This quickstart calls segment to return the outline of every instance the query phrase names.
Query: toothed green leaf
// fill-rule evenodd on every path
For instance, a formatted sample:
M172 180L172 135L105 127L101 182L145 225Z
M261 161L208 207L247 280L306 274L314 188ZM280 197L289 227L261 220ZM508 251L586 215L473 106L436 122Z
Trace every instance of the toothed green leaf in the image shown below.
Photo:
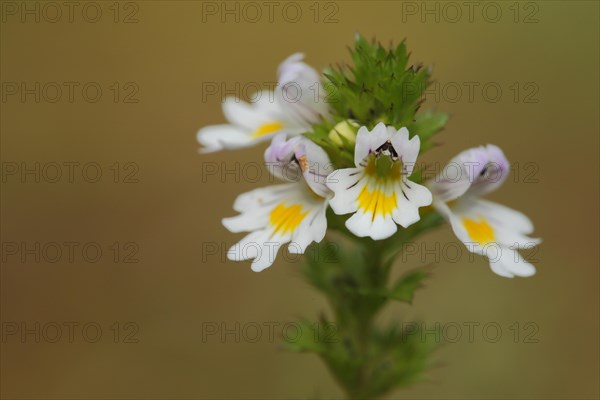
M412 271L401 277L389 294L389 297L399 301L410 303L413 301L415 291L423 286L422 284L424 280L429 274L425 271L421 269Z

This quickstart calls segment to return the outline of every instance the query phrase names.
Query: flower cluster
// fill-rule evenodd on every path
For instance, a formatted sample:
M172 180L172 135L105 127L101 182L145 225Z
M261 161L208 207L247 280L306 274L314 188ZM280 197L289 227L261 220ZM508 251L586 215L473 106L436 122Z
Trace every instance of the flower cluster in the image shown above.
M445 117L429 113L416 114L420 104L418 85L425 87L429 76L428 69L416 67L405 68L407 58L403 44L398 49L382 55L359 39L353 58L355 66L349 69L328 70L322 75L303 61L303 54L295 54L286 59L277 69L278 85L274 91L262 93L252 105L230 97L223 103L223 112L230 123L202 128L196 136L204 152L249 147L265 141L271 142L264 154L264 161L273 175L281 180L281 184L253 190L238 197L232 206L239 215L223 219L224 226L232 232L249 232L246 236L228 251L228 258L236 261L252 259L252 270L259 271L271 266L280 247L287 243L289 253L302 254L312 242L320 242L326 235L329 217L348 216L344 223L346 230L357 237L378 241L387 239L421 220L423 212L438 213L449 222L455 234L471 252L489 257L491 270L504 277L532 276L536 269L519 255L518 250L540 242L530 237L534 226L523 213L480 198L502 185L508 175L509 164L501 149L493 145L472 148L457 155L436 178L423 182L416 168L419 152L430 147L429 138L444 125Z

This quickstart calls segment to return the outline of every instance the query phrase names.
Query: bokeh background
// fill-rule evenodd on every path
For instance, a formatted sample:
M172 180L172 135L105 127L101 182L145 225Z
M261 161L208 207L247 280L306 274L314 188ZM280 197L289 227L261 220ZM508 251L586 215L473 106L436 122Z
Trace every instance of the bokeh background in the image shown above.
M242 236L226 232L219 219L234 214L231 205L237 194L270 182L265 170L255 180L264 147L199 156L195 135L199 127L224 122L220 101L226 94L250 95L253 87L274 82L277 64L293 52L302 51L316 68L350 60L347 49L357 31L386 43L407 39L412 61L432 65L439 86L428 93L424 106L452 114L446 128L435 140L441 145L423 155L421 161L444 163L464 148L491 142L502 147L518 172L491 198L524 212L536 223L535 235L545 239L538 252L532 255L539 272L534 278L507 280L492 274L482 258L454 262L442 252L429 285L418 293L413 306L392 306L381 317L381 321L421 319L429 325L462 324L462 339L441 347L425 382L392 394L389 398L442 399L591 399L599 397L598 197L599 185L599 3L594 1L478 2L472 13L460 2L346 1L276 3L272 19L263 1L248 8L244 2L154 1L81 3L72 13L58 2L61 14L43 2L2 2L1 36L2 267L1 271L1 394L3 398L153 398L158 399L339 398L343 395L317 357L283 351L279 341L285 323L303 316L313 320L328 305L300 278L301 263L282 259L264 273L253 273L247 264L226 262L225 250ZM431 253L419 253L397 263L394 274L436 261ZM447 226L422 237L427 249L456 240ZM481 331L488 322L500 325L503 334L495 343ZM39 163L40 178L22 171ZM63 176L53 183L55 163L61 164ZM471 342L466 324L479 323ZM238 331L239 342L231 332L221 339L221 328ZM69 162L75 162L72 180L68 175ZM256 343L254 324L263 327ZM207 84L217 84L217 93L207 91ZM270 340L268 323L273 325L275 340ZM97 262L92 262L98 247L103 251ZM58 99L53 82L64 89ZM103 94L92 103L97 86ZM71 260L66 242L75 249ZM57 259L55 242L63 252ZM470 98L469 81L476 85ZM101 176L93 181L98 165Z

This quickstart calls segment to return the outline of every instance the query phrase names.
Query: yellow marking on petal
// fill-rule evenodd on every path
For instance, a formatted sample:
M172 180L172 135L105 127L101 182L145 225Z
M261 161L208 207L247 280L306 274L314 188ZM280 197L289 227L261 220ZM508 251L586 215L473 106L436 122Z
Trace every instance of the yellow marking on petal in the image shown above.
M270 214L270 223L274 228L274 233L279 233L284 234L292 232L297 228L308 213L308 211L302 213L302 206L298 204L287 206L283 203L281 203L272 210Z
M283 129L283 124L277 121L275 121L271 122L265 123L259 126L251 135L252 137L257 138Z
M463 218L462 221L464 226L467 231L468 235L475 241L483 245L494 241L495 238L495 234L493 229L485 219L481 218L477 221L472 219L467 218Z
M366 185L361 191L357 199L359 204L359 208L361 209L366 213L371 212L373 221L377 215L381 215L384 218L392 214L397 205L397 199L395 191L388 195L378 188L370 192Z

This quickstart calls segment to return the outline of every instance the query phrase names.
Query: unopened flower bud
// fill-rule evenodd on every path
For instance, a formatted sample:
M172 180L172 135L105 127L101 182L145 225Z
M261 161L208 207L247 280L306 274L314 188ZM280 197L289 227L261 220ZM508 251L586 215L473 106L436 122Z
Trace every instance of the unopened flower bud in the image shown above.
M356 135L359 127L360 127L357 123L352 120L345 120L340 122L330 131L329 136L332 142L339 146L344 146L344 141L340 138L342 137L352 144L354 144L356 140Z

